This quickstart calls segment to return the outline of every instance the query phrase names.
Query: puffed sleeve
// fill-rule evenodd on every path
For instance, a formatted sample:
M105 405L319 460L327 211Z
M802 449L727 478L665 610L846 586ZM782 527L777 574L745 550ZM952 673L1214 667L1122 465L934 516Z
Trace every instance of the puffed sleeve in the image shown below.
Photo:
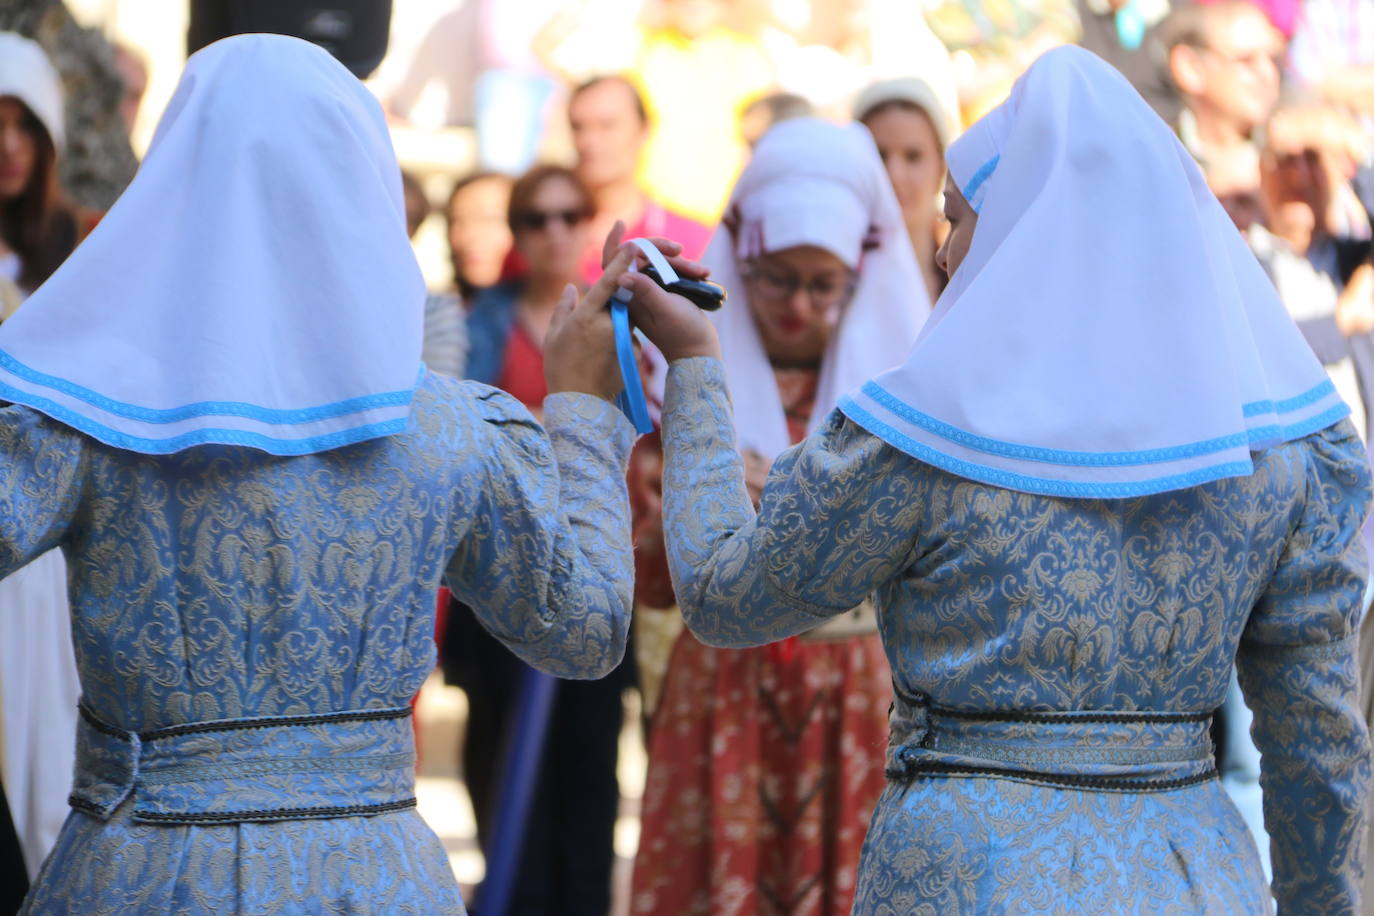
M468 480L471 513L463 536L446 569L446 582L456 598L471 607L484 626L524 661L544 672L564 678L598 678L610 672L622 659L627 637L633 585L633 570L625 473L635 432L618 409L603 399L583 394L553 394L544 401L546 432L517 401L502 392L485 388L477 401L489 441L482 444L480 477Z
M919 464L861 429L836 410L810 438L784 453L774 462L756 516L745 486L722 363L714 359L677 360L670 368L664 414L664 529L674 587L687 625L706 644L731 648L759 645L812 629L827 618L851 609L913 562L930 478Z
M1261 781L1266 829L1270 836L1275 892L1280 913L1357 914L1365 854L1365 803L1371 780L1369 736L1360 705L1357 637L1367 574L1367 557L1359 532L1370 507L1370 472L1362 444L1348 421L1305 439L1306 500L1291 529L1277 568L1245 627L1237 659L1242 688L1255 716L1251 732L1261 755Z
M17 405L0 406L0 578L7 576L62 541L77 511L85 475L84 471L87 454L86 441L80 434L28 407Z

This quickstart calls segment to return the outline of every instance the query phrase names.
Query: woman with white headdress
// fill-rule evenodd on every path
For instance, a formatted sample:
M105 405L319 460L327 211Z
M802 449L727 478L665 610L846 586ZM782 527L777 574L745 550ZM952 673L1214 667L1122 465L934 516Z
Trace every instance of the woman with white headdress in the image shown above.
M884 782L880 760L892 687L871 607L860 595L842 616L776 645L749 649L715 649L684 633L675 644L653 725L632 905L638 913L775 912L847 915L852 903L858 854L867 822ZM843 393L906 355L929 308L897 202L869 134L859 125L838 126L814 119L792 119L765 133L733 191L729 208L702 261L734 295L718 316L725 374L740 397L732 418L754 500L776 457L820 425Z
M934 259L946 228L940 218L939 197L946 170L944 155L957 131L957 125L928 82L914 77L902 77L873 83L860 92L853 104L853 117L872 133L902 210L907 230L930 297L935 300L943 290L947 278Z
M886 764L888 782L865 841L855 913L1269 913L1273 904L1252 838L1217 780L1207 728L1236 663L1255 721L1279 912L1352 913L1358 905L1371 748L1359 704L1355 641L1368 562L1358 533L1371 504L1370 470L1348 412L1181 144L1120 75L1092 54L1070 47L1047 53L1019 80L1009 99L950 147L946 204L952 231L940 254L952 278L907 360L848 394L814 434L776 461L756 514L750 505L714 329L684 302L632 276L637 320L671 362L664 405L666 545L687 626L714 646L756 646L806 631L873 593L896 692Z
M68 621L65 565L60 551L51 550L0 581L0 778L10 815L0 819L0 834L13 827L21 859L0 861L0 911L13 911L55 840L66 815L79 690ZM76 246L80 227L76 213L65 202L56 176L64 143L62 83L40 45L14 33L0 33L0 323L10 316L30 292L43 283Z
M495 636L533 666L562 677L600 677L620 661L627 631L631 558L623 478L633 430L610 401L620 389L605 301L631 257L622 253L581 303L568 289L545 343L547 434L518 403L494 389L429 373L420 362L425 285L406 236L401 180L381 109L364 87L321 48L289 37L257 35L228 38L192 56L135 180L79 250L0 329L0 505L0 575L57 546L68 558L73 636L82 689L70 814L24 906L30 914L463 913L463 906L444 849L416 813L410 700L433 666L433 594L442 579Z

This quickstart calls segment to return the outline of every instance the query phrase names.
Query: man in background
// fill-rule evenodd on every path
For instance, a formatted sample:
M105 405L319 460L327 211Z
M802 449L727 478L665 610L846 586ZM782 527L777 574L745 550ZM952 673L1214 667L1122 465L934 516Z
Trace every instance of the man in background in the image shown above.
M1217 3L1181 5L1160 25L1161 40L1167 52L1167 70L1184 106L1175 125L1184 144L1205 169L1211 160L1253 155L1255 131L1266 122L1278 100L1280 81L1278 61L1285 49L1282 36L1259 7L1245 0L1223 0Z
M1263 185L1269 228L1342 289L1369 254L1371 231L1369 219L1357 197L1352 182L1360 163L1368 159L1369 138L1352 116L1332 105L1288 106L1276 112L1268 125L1263 159Z
M684 245L684 256L697 260L703 253L712 230L654 201L641 187L636 178L642 154L650 133L650 122L644 101L632 83L622 76L601 76L587 81L573 91L567 108L577 160L575 170L593 195L595 210L588 235L592 241L582 260L581 270L584 282L590 286L601 274L601 243L617 219L626 222L628 238L665 236Z

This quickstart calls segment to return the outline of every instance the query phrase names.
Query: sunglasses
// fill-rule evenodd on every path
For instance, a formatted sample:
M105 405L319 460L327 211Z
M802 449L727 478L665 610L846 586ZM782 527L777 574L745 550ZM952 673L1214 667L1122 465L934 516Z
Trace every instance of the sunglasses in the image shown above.
M524 229L537 232L545 230L551 222L560 222L570 228L579 224L586 220L589 215L584 209L567 209L550 211L529 210L515 214L513 221L517 229Z

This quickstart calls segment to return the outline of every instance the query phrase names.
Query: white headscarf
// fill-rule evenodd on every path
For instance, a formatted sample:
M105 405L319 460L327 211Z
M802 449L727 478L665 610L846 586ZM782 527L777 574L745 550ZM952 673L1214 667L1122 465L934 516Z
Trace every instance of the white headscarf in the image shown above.
M859 274L855 291L824 356L809 428L813 430L835 406L840 395L883 369L898 364L908 352L929 310L928 296L903 223L901 211L869 133L858 124L839 126L807 117L780 122L764 135L734 188L721 228L715 233L702 260L711 270L711 278L733 294L715 318L726 371L732 393L739 446L771 459L792 445L777 383L749 307L739 264L757 255L809 244L830 252Z
M280 36L254 35L225 39L192 56L135 180L75 254L0 328L0 399L26 404L111 446L155 455L207 443L251 446L281 456L316 452L404 430L419 372L425 285L406 236L400 176L381 109L362 84L326 52L307 42Z
M1157 493L1253 472L1251 451L1306 435L1336 422L1348 412L1287 314L1272 286L1174 135L1115 70L1089 52L1070 47L1048 52L1017 82L1009 100L971 128L949 149L949 171L979 214L971 245L906 362L843 400L840 408L854 421L907 454L963 477L1026 492L1069 497L1123 497Z
M41 46L31 40L13 32L0 32L0 96L11 96L20 100L34 115L48 132L59 155L65 147L63 92L61 80Z

